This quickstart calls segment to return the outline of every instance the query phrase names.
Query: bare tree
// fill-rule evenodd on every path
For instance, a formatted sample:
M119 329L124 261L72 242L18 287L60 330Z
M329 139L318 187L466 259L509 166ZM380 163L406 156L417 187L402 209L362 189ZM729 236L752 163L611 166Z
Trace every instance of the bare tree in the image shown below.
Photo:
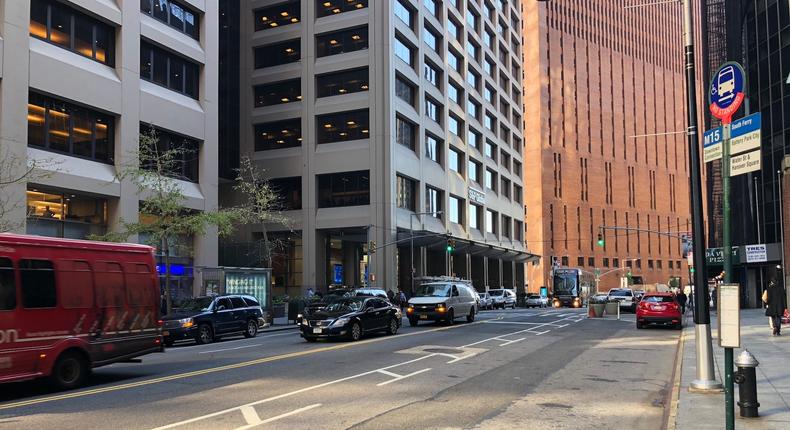
M25 185L29 182L44 179L50 177L58 164L51 160L38 160L16 155L6 148L0 146L0 233L19 229L23 224L23 220L15 219L14 213L27 206L24 195L15 195L13 188Z

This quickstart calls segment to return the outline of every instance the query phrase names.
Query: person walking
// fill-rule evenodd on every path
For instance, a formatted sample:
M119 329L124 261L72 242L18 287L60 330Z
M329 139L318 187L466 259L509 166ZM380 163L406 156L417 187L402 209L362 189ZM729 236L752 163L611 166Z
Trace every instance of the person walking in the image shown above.
M765 315L769 317L769 322L773 336L780 336L782 316L787 308L786 296L784 291L775 280L770 280L768 287L764 291L761 298L766 305Z
M676 298L678 302L678 303L681 307L682 313L683 316L686 312L686 306L688 298L683 290L680 290Z
M408 302L407 298L403 290L400 290L399 293L398 298L399 296L400 308L402 312L408 303Z

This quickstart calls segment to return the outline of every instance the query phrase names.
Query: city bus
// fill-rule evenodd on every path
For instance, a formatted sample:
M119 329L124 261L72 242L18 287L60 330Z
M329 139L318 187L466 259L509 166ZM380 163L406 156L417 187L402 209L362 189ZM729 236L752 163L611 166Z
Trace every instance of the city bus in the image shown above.
M596 293L595 279L593 275L576 268L561 268L553 270L553 306L557 308L564 306L578 308L586 304L587 298Z
M0 383L14 382L47 377L60 389L69 389L82 385L92 368L123 361L130 361L145 354L162 350L160 311L160 296L153 247L134 244L119 244L0 233Z

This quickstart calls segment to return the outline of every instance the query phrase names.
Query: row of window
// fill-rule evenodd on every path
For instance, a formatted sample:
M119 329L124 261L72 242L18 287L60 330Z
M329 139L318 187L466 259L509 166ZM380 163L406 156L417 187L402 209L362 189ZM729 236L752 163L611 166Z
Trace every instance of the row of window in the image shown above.
M369 90L368 67L329 73L316 76L316 98L321 98L367 91ZM260 107L276 105L294 102L302 100L301 89L301 79L290 80L255 86L254 91L254 107Z
M301 6L299 0L291 0L277 5L256 9L254 12L255 31L259 31L276 28L301 22ZM362 9L368 7L368 0L315 0L316 14L318 18L335 15L346 12Z
M340 112L316 116L316 142L320 144L357 140L369 138L369 113L368 109ZM263 151L295 147L301 146L302 138L302 126L300 117L286 120L257 124L255 126L255 151Z
M596 258L579 256L577 259L577 267L588 267L595 268L597 263ZM610 263L610 257L603 257L601 261L603 269L611 267L616 268L620 267L620 258L612 258ZM664 266L664 260L647 259L647 270L663 270ZM625 267L631 268L642 269L642 259L628 259L623 261ZM670 270L682 270L682 260L667 260L667 268ZM562 259L562 266L568 266L568 257L564 256Z
M362 26L316 35L316 54L318 58L368 49L368 26ZM273 44L256 47L254 51L254 60L255 68L258 69L297 62L301 59L301 43L299 38Z
M168 51L143 41L140 47L140 74L141 78L198 100L199 90L199 77L200 69L198 65Z
M463 198L450 194L447 200L447 210L444 210L444 191L426 184L424 193L425 201L425 211L437 218L443 218L446 214L448 221L462 226L466 226L470 229L501 236L503 238L519 241L523 241L523 221L514 220L508 216L499 214L491 209L485 209L480 205L471 202L467 203ZM396 203L397 207L414 212L418 211L418 193L419 183L415 180L398 174L396 181Z
M141 11L146 14L156 19L169 25L179 31L199 40L199 14L180 2L171 0L141 0Z

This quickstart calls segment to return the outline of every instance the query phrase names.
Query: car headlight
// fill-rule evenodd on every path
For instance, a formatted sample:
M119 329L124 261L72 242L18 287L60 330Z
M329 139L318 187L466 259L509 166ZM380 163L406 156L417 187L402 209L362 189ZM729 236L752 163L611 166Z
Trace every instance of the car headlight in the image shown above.
M445 303L441 303L436 305L436 311L439 312L444 312L446 309L446 305Z
M337 319L330 325L333 326L342 326L348 324L350 320L350 318L346 317L342 317Z
M306 326L309 325L309 321L307 319L303 318L302 317L301 324Z
M194 326L194 322L193 318L184 318L186 319L181 319L178 321L181 327L184 328L189 328L193 326Z
M303 313L302 315L301 313L297 315L297 320L302 320L303 318Z

